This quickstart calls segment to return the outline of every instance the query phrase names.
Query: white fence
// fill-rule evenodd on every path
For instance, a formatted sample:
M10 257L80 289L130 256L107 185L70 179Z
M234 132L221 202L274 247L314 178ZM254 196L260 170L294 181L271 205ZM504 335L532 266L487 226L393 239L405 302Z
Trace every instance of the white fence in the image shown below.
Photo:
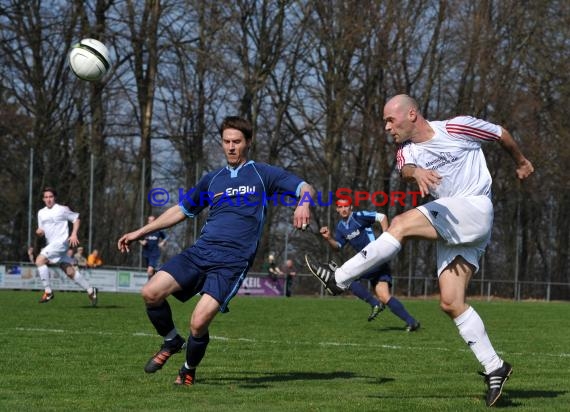
M477 296L489 300L495 297L517 300L533 299L546 301L555 300L570 300L570 283L542 281L515 281L486 279L482 280L475 275L470 283L467 295L471 297ZM108 267L109 268L87 269L81 271L92 285L105 292L120 292L139 293L142 287L147 281L146 271L140 268ZM20 289L43 290L35 265L8 262L0 265L0 289ZM393 293L399 296L428 298L439 293L437 278L433 277L427 277L393 276ZM240 290L240 294L274 296L280 295L283 288L275 288L264 273L249 272L248 279ZM293 295L318 296L324 296L324 291L318 282L310 275L305 273L298 275L294 282ZM81 290L78 286L66 276L59 268L50 267L51 285L55 290Z

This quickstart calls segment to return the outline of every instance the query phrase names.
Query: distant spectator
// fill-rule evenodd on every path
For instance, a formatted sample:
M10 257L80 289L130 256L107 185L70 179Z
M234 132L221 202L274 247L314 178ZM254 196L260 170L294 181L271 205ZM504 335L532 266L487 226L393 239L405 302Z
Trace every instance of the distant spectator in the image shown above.
M94 249L89 255L87 259L87 263L88 267L93 268L99 267L99 266L103 265L103 262L99 254L99 253L98 249Z
M281 271L285 274L286 278L285 287L285 297L291 297L294 280L297 274L297 271L295 267L294 263L292 259L287 259L287 260Z
M80 247L77 247L77 251L74 256L74 259L76 260L78 268L87 268L88 264L87 259L84 255L84 249L82 246L78 246Z
M24 252L20 260L22 262L31 263L35 263L35 259L34 248L33 246L28 246Z
M284 274L277 265L275 261L275 256L273 252L270 252L267 259L263 265L263 269L267 274L273 285L276 291L281 295L283 291L282 286L280 278L284 277Z
M66 254L69 260L72 265L77 266L77 261L74 256L75 254L75 252L73 248L71 247L70 246L67 250Z

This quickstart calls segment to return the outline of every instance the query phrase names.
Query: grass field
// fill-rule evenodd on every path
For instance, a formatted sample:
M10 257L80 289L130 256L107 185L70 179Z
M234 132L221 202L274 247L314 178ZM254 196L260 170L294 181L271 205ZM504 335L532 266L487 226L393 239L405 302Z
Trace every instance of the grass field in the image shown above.
M161 343L147 319L140 296L131 294L100 293L100 307L90 308L85 294L73 292L57 293L55 301L42 305L37 303L40 291L0 291L0 411L74 411L83 410L116 411L124 410L153 411L189 410L210 411L468 411L485 410L483 380L477 373L479 365L458 334L454 325L439 311L437 300L404 300L406 307L422 322L422 330L414 333L404 333L403 323L387 310L374 321L367 323L368 306L352 298L279 298L235 297L230 306L230 313L218 316L210 330L211 340L207 353L197 373L197 384L192 387L175 387L173 383L184 354L175 355L157 374L146 375L142 366ZM520 411L570 411L570 304L555 302L486 302L474 301L474 305L484 320L496 349L514 366L514 372L497 407ZM196 301L181 304L173 299L171 303L179 331L187 335L187 319Z

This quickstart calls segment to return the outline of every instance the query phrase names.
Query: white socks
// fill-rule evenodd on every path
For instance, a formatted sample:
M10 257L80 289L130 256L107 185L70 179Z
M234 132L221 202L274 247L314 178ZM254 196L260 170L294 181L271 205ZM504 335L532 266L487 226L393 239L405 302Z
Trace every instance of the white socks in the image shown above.
M473 352L481 364L485 369L485 373L487 374L501 367L503 362L494 349L488 337L482 320L475 310L470 306L465 312L456 318L454 320L461 336Z
M47 265L42 265L37 267L38 273L45 291L45 292L49 293L53 293L50 286L49 275L49 270Z
M47 265L42 265L37 267L38 273L44 287L45 292L52 293L50 285L49 276L49 269ZM84 278L79 270L75 268L75 274L72 280L80 286L90 294L94 292L90 285L88 281Z
M363 249L335 271L335 279L338 286L344 289L348 288L351 282L364 274L374 267L391 260L401 249L401 243L388 232L384 232L375 240L370 243Z
M89 292L88 289L90 289L90 286L87 280L82 276L81 272L77 269L75 269L75 274L73 278L74 282L78 284L80 286L85 290ZM90 294L91 292L92 294L92 288L91 290Z

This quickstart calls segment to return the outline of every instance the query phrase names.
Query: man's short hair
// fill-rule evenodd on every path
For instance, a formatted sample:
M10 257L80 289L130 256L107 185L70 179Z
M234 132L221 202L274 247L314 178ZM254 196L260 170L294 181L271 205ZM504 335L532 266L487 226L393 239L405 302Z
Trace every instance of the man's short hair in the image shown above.
M242 132L246 140L251 140L253 136L253 129L251 123L247 119L237 116L229 116L224 119L220 128L220 136L223 136L223 131L230 128L238 130Z
M43 196L45 192L50 192L55 196L53 197L57 197L57 193L55 189L56 188L54 188L50 186L47 186L43 188L42 192L42 196Z

